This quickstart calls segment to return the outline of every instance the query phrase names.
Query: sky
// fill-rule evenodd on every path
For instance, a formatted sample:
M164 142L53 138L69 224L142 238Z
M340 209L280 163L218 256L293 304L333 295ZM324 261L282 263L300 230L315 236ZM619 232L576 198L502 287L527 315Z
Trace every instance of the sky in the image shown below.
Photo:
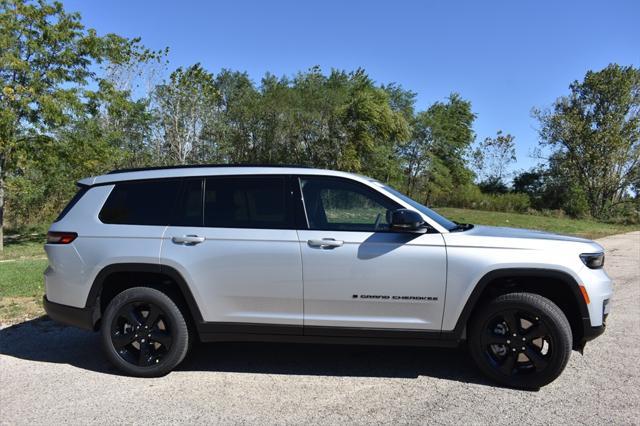
M538 143L537 122L531 115L532 107L549 108L557 97L568 94L568 85L575 80L581 80L588 70L599 70L611 63L640 67L640 1L549 1L545 0L477 1L275 1L104 1L64 0L66 10L80 12L85 25L96 29L101 34L112 32L129 37L141 37L144 44L153 49L170 48L168 72L178 67L199 63L215 74L222 68L246 71L257 84L266 72L289 76L317 65L327 72L332 68L352 70L362 67L378 84L397 83L417 93L417 109L421 110L455 92L471 102L477 117L474 126L478 141L502 131L516 137L517 162L511 170L529 169L539 161L531 157Z

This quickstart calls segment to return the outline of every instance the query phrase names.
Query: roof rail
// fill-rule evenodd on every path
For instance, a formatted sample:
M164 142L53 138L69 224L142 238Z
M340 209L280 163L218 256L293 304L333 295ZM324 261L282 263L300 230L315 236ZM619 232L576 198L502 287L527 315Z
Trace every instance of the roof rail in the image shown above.
M140 171L161 170L172 169L195 168L227 167L262 167L279 168L277 167L286 168L313 168L305 165L285 164L198 164L196 165L184 165L162 166L116 169L110 171L106 174L114 174Z

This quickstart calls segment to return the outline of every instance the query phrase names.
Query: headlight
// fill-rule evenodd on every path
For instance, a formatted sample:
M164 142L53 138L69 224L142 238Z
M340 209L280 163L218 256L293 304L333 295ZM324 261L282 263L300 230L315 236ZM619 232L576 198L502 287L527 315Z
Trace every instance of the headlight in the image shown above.
M580 257L582 261L585 265L591 269L599 269L603 267L605 258L604 253L590 253L586 254L581 254Z

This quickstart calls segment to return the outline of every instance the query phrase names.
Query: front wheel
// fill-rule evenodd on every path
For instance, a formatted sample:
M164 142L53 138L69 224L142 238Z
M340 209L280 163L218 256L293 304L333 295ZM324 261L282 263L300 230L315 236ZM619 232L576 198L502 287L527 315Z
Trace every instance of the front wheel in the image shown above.
M530 293L510 293L498 297L479 310L470 321L469 349L472 357L480 369L489 377L499 383L511 387L523 389L537 389L550 383L560 375L568 362L572 348L572 332L567 318L557 305L545 297Z
M157 377L167 374L185 358L189 345L189 334L186 322L180 310L169 296L160 291L145 287L134 287L126 290L116 296L106 308L102 321L102 341L107 357L118 368L128 374L141 377Z

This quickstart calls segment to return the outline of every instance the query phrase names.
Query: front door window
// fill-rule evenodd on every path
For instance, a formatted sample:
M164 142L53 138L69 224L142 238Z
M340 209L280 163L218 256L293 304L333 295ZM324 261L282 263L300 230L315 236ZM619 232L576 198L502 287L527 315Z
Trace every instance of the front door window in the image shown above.
M363 185L343 179L315 177L302 177L301 184L309 228L315 230L353 231L358 232L377 232L390 230L387 218L387 212L401 207L400 206L378 193Z

